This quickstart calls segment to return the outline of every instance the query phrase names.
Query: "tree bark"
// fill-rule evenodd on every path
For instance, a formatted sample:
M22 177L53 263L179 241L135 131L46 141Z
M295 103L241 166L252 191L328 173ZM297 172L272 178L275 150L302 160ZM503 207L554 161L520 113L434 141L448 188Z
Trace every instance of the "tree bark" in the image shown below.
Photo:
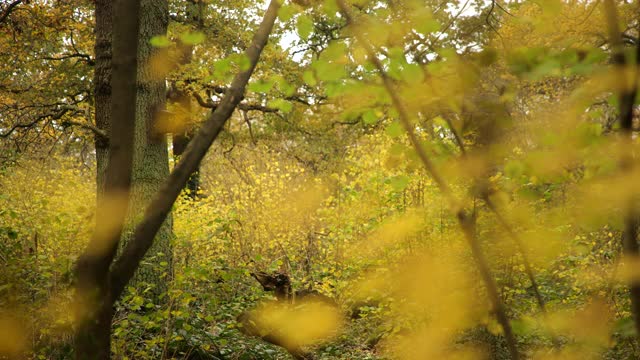
M110 142L109 159L104 178L104 194L98 201L96 228L87 248L79 258L76 270L77 285L75 306L77 326L75 340L75 359L110 359L110 334L113 304L109 280L109 268L115 256L124 224L131 179L132 157L136 99L137 45L138 38L129 35L137 33L139 28L138 15L140 7L139 1L120 0L115 3L113 50L111 138Z
M166 55L157 53L162 50L151 46L150 41L153 36L166 34L168 22L168 0L141 0L140 25L138 53L139 64L137 74L140 84L137 95L131 196L127 229L121 243L124 247L131 238L133 228L143 215L144 210L169 175L168 148L165 134L159 134L155 128L157 114L164 108L166 96L165 80L152 67L152 57ZM167 291L168 282L172 273L172 217L169 213L157 234L154 244L147 254L146 260L138 269L131 283L133 287L151 286L150 296L157 300L161 294Z
M94 88L94 101L95 121L96 127L109 136L110 131L111 101L111 63L112 51L111 47L112 37L112 17L113 5L111 0L96 0L95 5L95 63L93 84ZM98 198L104 193L104 177L108 160L108 141L103 137L96 135L94 139L96 154L96 193Z

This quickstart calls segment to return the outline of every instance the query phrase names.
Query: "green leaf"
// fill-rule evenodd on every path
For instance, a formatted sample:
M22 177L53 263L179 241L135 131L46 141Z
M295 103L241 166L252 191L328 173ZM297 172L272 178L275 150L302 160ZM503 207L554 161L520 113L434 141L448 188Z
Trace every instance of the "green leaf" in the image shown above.
M400 192L398 191L403 191L408 185L410 181L410 180L407 176L403 175L399 175L392 178L391 178L389 183L394 190Z
M337 61L344 58L348 52L348 49L346 44L342 42L331 42L329 46L324 50L320 56L320 59L328 61Z
M362 116L363 120L365 124L373 124L377 122L379 118L378 117L375 111L370 109L371 110L367 110Z
M324 81L336 81L341 79L346 76L346 71L343 65L327 61L319 60L312 65L316 71L316 75L319 80Z
M269 107L275 108L285 113L289 113L292 109L293 107L291 103L283 99L275 99L271 101L268 104Z
M416 64L408 64L404 66L401 72L401 76L403 80L409 83L420 83L424 81L424 73L420 66Z
M206 38L204 33L200 32L187 32L180 35L180 39L184 44L191 45L196 45L202 43L205 39Z
M385 131L387 135L393 138L397 137L403 134L405 132L404 131L401 125L396 121L395 121L388 125Z
M248 70L251 64L249 58L244 54L235 54L230 56L229 57L229 58L231 62L239 67L240 71L244 71Z
M162 35L159 35L155 36L150 39L150 43L153 47L162 48L169 47L172 43L166 36Z
M308 70L303 73L303 81L308 85L312 87L316 85L317 85L317 81L313 72L314 71Z
M281 22L286 22L290 20L297 12L297 9L293 6L289 5L285 5L280 8L278 12L278 16Z
M269 92L273 88L274 84L274 82L273 81L269 81L259 80L248 85L248 89L253 92L265 94Z
M297 24L296 25L298 34L303 40L307 40L313 31L314 29L314 25L312 19L305 15L300 15L297 20Z
M339 8L336 0L325 0L323 3L322 10L329 18L334 19L339 11Z
M417 31L423 34L429 34L440 30L440 25L438 21L434 19L427 19L429 20L422 21L416 28Z
M217 71L225 72L230 70L231 65L231 61L227 58L225 59L220 60L216 62L215 61L214 67L216 70Z

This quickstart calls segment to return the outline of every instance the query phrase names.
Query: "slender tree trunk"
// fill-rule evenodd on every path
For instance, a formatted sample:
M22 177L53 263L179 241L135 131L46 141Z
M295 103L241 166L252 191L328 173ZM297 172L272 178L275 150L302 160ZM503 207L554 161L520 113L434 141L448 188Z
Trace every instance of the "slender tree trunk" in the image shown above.
M122 243L124 245L129 241L133 227L141 218L153 195L157 193L169 174L167 141L166 135L157 133L154 127L157 114L163 109L166 96L165 80L151 65L152 57L165 55L157 53L163 50L151 47L150 40L153 36L166 34L168 22L168 0L141 0L140 27L138 38L139 45L138 52L139 64L137 76L141 80L136 105L136 114L131 199L128 223L129 230L125 232ZM172 273L172 218L170 213L157 234L153 245L137 272L131 285L152 285L151 295L156 298L167 290L167 283Z
M113 42L112 107L111 137L109 147L109 159L104 178L104 195L99 198L97 208L97 219L95 231L87 247L79 259L76 270L77 285L75 306L77 327L75 337L75 357L82 360L93 359L101 360L110 358L110 334L114 297L111 289L109 269L115 256L124 224L131 181L132 155L136 98L137 38L129 36L138 32L139 1L121 0L115 3L114 12Z
M455 197L447 182L436 169L435 165L427 154L415 133L410 114L408 110L395 89L394 83L385 70L384 66L377 56L375 49L362 34L355 32L355 37L364 48L369 60L377 70L380 77L394 107L398 112L398 117L408 136L409 140L426 170L448 200L450 207L454 211L461 229L470 246L473 258L479 271L498 321L503 329L508 348L512 359L517 360L521 358L517 347L517 342L514 335L495 281L489 267L480 243L476 233L475 211L469 211L459 206L460 202ZM354 19L348 6L344 0L337 0L338 6L348 25L353 25Z

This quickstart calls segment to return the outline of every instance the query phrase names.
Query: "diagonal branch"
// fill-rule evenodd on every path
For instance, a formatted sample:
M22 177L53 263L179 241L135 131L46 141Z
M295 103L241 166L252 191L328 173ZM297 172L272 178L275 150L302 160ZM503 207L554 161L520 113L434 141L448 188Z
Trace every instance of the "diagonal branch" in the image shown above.
M167 216L180 192L188 180L191 174L197 167L231 115L242 99L246 86L258 62L260 55L266 44L275 22L280 4L279 0L272 0L265 14L261 24L245 54L249 61L248 69L236 75L222 101L210 115L190 143L181 159L161 189L147 208L143 219L135 228L132 239L127 243L121 255L114 264L109 278L112 288L111 295L111 301L115 301L121 294L124 288L133 275L143 257L152 244L155 235Z
M278 109L273 108L265 106L258 104L249 104L240 102L237 106L239 110L246 111L253 111L251 110L259 111L267 113L273 113L278 112ZM215 110L220 104L220 102L214 102L208 99L206 100L198 93L194 91L193 95L196 100L201 107L208 108Z
M4 22L15 8L18 5L23 1L21 0L15 0L7 6L7 7L0 16L0 23Z
M103 130L98 128L93 124L89 122L82 122L71 120L67 120L62 123L63 126L76 126L90 131L97 137L101 140L108 143L108 137L107 133Z
M507 316L505 308L500 298L497 286L491 272L477 236L475 225L475 213L469 213L461 206L453 194L449 186L439 173L420 142L414 130L409 112L402 101L391 78L387 74L382 63L377 57L374 49L365 37L355 31L355 36L364 48L369 60L377 70L390 97L393 105L398 112L400 121L406 132L411 143L427 171L434 180L449 203L454 212L465 237L471 249L472 254L487 290L488 294L498 321L503 329L509 350L512 359L516 360L520 358L517 348L517 343ZM351 12L343 0L337 0L340 10L344 15L348 24L352 25L354 21Z

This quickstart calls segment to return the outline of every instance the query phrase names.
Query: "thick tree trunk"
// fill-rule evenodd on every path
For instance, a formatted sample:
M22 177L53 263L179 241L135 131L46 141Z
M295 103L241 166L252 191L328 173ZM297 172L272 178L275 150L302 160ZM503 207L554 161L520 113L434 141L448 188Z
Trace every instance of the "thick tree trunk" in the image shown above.
M143 85L139 87L136 109L135 145L130 214L132 214L128 222L132 228L153 195L168 176L168 153L166 139L152 136L154 115L162 108L166 90L163 79L153 78L148 64L154 50L148 42L152 36L166 33L168 18L167 1L144 0L142 4L139 39L139 57L138 77ZM96 0L96 61L94 78L96 126L110 135L111 111L111 74L112 6L112 1L104 0ZM158 233L158 240L148 256L153 258L148 265L141 267L134 281L154 284L154 294L158 295L166 290L166 276L172 273L172 253L170 243L172 235L172 220L170 215ZM103 139L96 136L97 198L103 195L104 189L104 180L109 154L109 143ZM160 262L166 262L168 266L160 266ZM127 242L127 232L122 242Z
M138 89L138 95L136 105L136 116L131 201L128 224L129 230L139 221L153 196L157 193L169 174L167 141L165 134L158 134L154 128L157 115L163 109L166 96L165 79L160 77L151 66L152 59L160 50L151 46L150 40L153 36L166 34L168 22L168 0L141 0L141 6L138 56L139 60L138 74L141 84ZM167 283L172 273L172 219L170 213L155 237L154 244L136 273L131 285L143 284L152 286L152 296L156 298L167 290ZM122 245L126 244L131 236L131 231L127 231L123 238Z
M91 317L91 321L83 324L78 328L75 343L75 358L78 360L101 360L110 359L111 349L111 325L113 314L112 305L105 303L98 305Z
M95 32L95 69L93 82L94 90L94 98L95 120L96 127L102 130L109 135L110 131L111 101L111 63L112 51L111 47L112 37L112 15L113 7L112 0L96 0L95 5L95 17L96 21ZM96 135L95 138L96 160L97 173L96 174L96 193L99 198L104 191L104 177L108 160L108 141L101 137Z

